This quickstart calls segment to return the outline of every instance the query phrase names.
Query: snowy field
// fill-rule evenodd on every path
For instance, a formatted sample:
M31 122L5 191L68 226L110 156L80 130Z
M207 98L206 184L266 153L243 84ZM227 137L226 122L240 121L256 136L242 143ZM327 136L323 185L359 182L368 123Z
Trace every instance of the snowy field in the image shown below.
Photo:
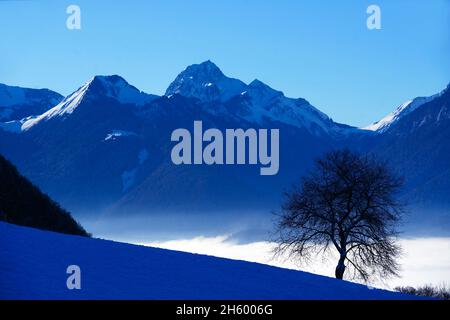
M330 255L324 258L319 257L307 264L287 258L274 258L273 252L274 244L267 242L256 242L240 244L232 240L227 236L220 236L216 237L200 237L189 239L160 242L141 243L144 245L216 256L262 263L292 269L305 271L328 276L333 276L337 257ZM404 239L400 241L403 251L400 261L401 266L400 277L385 280L377 279L370 284L381 288L392 289L398 286L419 286L427 284L450 286L450 238L418 238L416 239Z
M274 245L267 240L271 236L266 232L272 225L272 221L265 221L258 216L251 218L243 216L230 218L231 221L226 221L221 214L219 222L210 217L201 217L198 221L189 217L189 223L185 223L182 216L169 220L144 218L132 219L134 218L100 220L96 223L88 220L82 220L82 224L98 237L118 241L176 250L255 262L293 269L306 271L327 276L333 276L336 258L331 256L324 259L318 258L306 265L295 261L283 259L273 259L272 249ZM401 268L400 277L396 278L374 281L371 285L388 289L392 289L397 286L418 286L427 284L450 286L450 237L417 237L409 236L399 240L403 250L400 260ZM257 229L249 233L248 229Z
M414 297L308 273L248 262L211 257L207 256L87 238L64 235L0 223L0 298L9 299L184 299L409 299ZM69 275L65 272L70 265L77 265L81 268L80 290L69 290L65 284Z

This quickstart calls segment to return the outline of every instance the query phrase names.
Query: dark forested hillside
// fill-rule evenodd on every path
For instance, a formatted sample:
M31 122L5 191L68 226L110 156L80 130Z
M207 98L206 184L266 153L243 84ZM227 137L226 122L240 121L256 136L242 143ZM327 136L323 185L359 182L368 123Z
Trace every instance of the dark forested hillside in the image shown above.
M77 235L86 236L90 235L71 217L70 213L61 208L58 204L51 199L20 174L14 166L0 154L0 220L15 224L63 233Z

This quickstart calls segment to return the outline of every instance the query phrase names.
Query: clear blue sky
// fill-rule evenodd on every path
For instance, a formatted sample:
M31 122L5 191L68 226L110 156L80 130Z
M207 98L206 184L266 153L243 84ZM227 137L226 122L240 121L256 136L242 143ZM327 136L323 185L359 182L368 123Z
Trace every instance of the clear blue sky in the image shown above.
M95 74L119 74L143 91L162 95L169 83L188 65L210 59L227 74L247 82L257 78L293 97L303 97L337 121L359 126L368 124L380 118L404 101L419 95L430 95L443 89L450 81L450 0L354 0L350 1L252 0L185 0L115 1L94 0L84 1L30 0L26 1L0 0L0 83L30 87L47 87L63 94L70 93ZM371 30L366 29L366 8L373 3L381 6L382 30ZM66 29L66 7L72 3L80 6L82 29L74 31Z

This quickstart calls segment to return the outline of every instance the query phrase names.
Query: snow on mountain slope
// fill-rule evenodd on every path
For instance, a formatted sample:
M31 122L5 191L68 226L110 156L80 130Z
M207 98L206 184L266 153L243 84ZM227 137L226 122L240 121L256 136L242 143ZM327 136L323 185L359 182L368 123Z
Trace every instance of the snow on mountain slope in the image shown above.
M62 116L66 114L70 114L74 111L81 101L86 93L92 80L90 80L76 91L67 97L60 103L53 108L42 114L36 117L26 120L21 126L21 130L25 131L37 124L41 121L45 121L50 119L56 116Z
M121 137L128 137L139 136L135 133L130 131L120 130L114 130L107 134L107 135L104 140L105 141L112 141L116 140Z
M0 222L0 299L417 299L415 297L377 289L370 289L366 286L303 272L278 268L260 264L146 247L108 241L65 235L12 225ZM66 286L68 275L66 271L69 265L78 265L81 270L81 290L68 290Z
M423 105L439 97L445 93L450 87L450 83L445 90L439 93L428 97L418 97L412 100L406 102L397 107L398 108L380 120L370 125L363 128L362 129L370 131L375 131L381 133L386 131L394 124L399 120L405 116L416 110Z
M21 131L26 131L37 124L42 121L47 121L54 117L67 115L73 113L87 94L93 95L95 97L104 97L114 99L123 104L132 104L140 106L150 102L157 97L141 92L133 86L127 83L124 79L116 75L112 76L95 76L53 108L44 113L39 116L20 121L21 123L20 127ZM17 131L17 121L14 127L14 123L10 123L9 126L3 124L3 128L10 131Z
M4 130L5 131L15 133L20 133L23 131L23 127L25 123L29 121L33 121L38 118L40 117L38 116L30 116L19 120L15 120L4 122L0 122L0 128Z
M217 104L221 102L227 104L229 109L234 115L262 125L265 120L276 121L298 127L305 128L313 134L320 134L319 130L334 135L353 131L353 128L336 124L327 116L315 108L307 101L303 99L294 99L286 97L283 92L275 90L257 79L247 85L242 81L225 76L213 62L209 61L189 66L186 70L179 74L166 91L166 96L171 96L175 94L190 98L195 98L207 104L205 111L215 113L221 110ZM215 103L214 108L211 102Z
M137 88L129 84L126 80L116 74L111 76L97 76L93 78L92 82L97 82L97 90L103 93L107 97L115 99L123 104L133 104L139 106L146 104L157 98L157 96L148 94L138 90Z
M273 89L259 80L255 80L248 85L237 79L226 77L215 64L208 60L200 64L191 65L178 75L165 92L170 101L176 95L199 100L204 112L215 114L222 112L221 116L238 118L255 123L262 126L270 122L279 122L308 130L312 134L319 136L325 134L336 136L341 136L359 129L334 123L328 116L321 112L304 99L295 99L286 97L282 92ZM26 131L42 121L46 121L58 116L62 117L72 114L86 97L106 100L111 98L122 104L131 104L142 106L153 101L157 96L145 94L129 84L119 76L96 76L70 95L57 105L41 115L28 118L0 123L0 127L7 131L14 132Z
M61 101L63 97L57 93L46 89L32 89L13 86L8 86L0 83L0 121L8 121L17 120L28 116L40 114L47 110Z
M191 98L196 98L206 102L217 101L225 101L245 90L246 85L242 81L225 76L219 68L212 62L209 60L200 64L195 64L187 67L184 71L180 73L167 89L165 95L170 96L176 94Z
M345 130L336 124L326 115L314 107L304 99L295 99L286 97L282 92L273 89L259 80L254 80L247 86L246 91L242 92L241 95L245 108L245 112L240 115L247 120L261 123L266 119L273 121L277 121L299 127L303 127L307 129L311 132L316 133L318 128L330 134L341 133Z

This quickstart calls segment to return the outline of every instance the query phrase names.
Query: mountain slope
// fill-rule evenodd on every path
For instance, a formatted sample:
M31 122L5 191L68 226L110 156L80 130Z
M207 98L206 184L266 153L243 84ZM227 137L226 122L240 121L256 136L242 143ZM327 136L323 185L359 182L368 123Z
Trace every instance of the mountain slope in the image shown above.
M395 110L380 120L370 125L363 128L363 129L380 133L386 132L392 126L393 126L404 117L419 108L423 105L428 103L436 99L445 94L446 91L450 90L450 83L445 90L439 93L428 97L417 97L402 104Z
M89 234L72 218L70 214L44 194L18 173L13 165L0 155L0 220L20 225L28 226L65 233L86 236Z
M407 180L404 196L413 205L440 208L437 214L424 210L413 218L419 226L440 216L435 223L450 231L449 199L447 195L450 191L448 166L449 156L448 89L429 98L417 98L399 107L393 114L371 127L375 131L359 129L337 123L302 98L290 98L258 80L247 83L228 77L211 61L190 66L178 75L168 88L165 96L159 97L141 92L118 76L96 76L53 108L40 115L0 124L0 152L12 160L22 173L52 197L73 212L98 215L102 213L131 215L140 213L150 217L156 213L205 212L212 216L216 214L251 212L269 216L271 211L278 209L283 192L299 180L310 168L315 158L332 149L346 147L366 152L373 152L389 161ZM175 166L171 160L171 150L174 145L170 138L173 131L182 127L192 132L195 120L202 120L204 129L216 128L222 131L229 128L280 129L279 173L274 176L259 176L259 165L214 166L202 165Z
M142 93L118 76L96 76L53 108L40 116L29 119L22 123L17 135L21 140L15 146L4 151L25 175L56 199L72 210L75 203L96 210L101 206L107 206L121 196L128 182L125 173L135 167L139 161L139 155L148 154L148 149L139 133L144 124L136 114L148 102L154 100L155 96ZM27 158L23 157L23 150L27 150Z
M53 118L58 117L65 117L73 113L85 99L90 100L98 100L99 97L103 97L103 99L112 99L121 104L125 105L129 104L137 106L141 106L157 98L157 96L147 94L140 91L133 86L127 83L124 79L116 75L111 76L96 76L87 82L77 90L64 99L57 105L45 112L39 115L13 121L3 124L3 128L9 131L15 132L26 131L39 123L48 121Z
M220 113L233 116L240 119L263 126L269 126L274 123L280 123L306 129L314 135L334 135L338 136L354 132L353 128L335 123L326 115L314 107L306 100L301 98L295 99L286 97L282 92L273 89L261 81L256 79L247 85L242 81L225 76L213 62L209 61L189 66L186 70L179 74L169 86L166 92L166 96L180 95L184 97L197 99L205 104L205 111L212 113Z
M0 223L0 275L0 299L181 299L185 300L194 299L417 299L416 297L377 289L370 289L365 286L312 274L252 263L153 248L143 247L114 242L63 235ZM67 275L66 270L69 265L78 265L81 270L81 290L68 290L66 286Z
M175 210L246 209L250 210L273 209L283 189L309 168L313 158L333 146L340 144L345 132L353 129L338 125L303 99L292 99L256 80L247 85L238 80L226 77L212 62L208 61L201 64L188 67L169 87L167 96L157 97L140 92L118 76L95 77L66 98L59 104L41 115L8 123L9 127L0 132L0 150L11 159L25 175L73 212L99 211L142 212L149 213L156 209ZM223 130L230 128L278 128L284 133L280 139L280 172L277 176L262 178L258 172L260 167L247 165L221 167L215 166L175 166L170 160L170 151L173 145L170 139L171 133L178 128L191 128L195 120L202 120L205 128L217 128ZM211 87L205 84L214 83L220 89L214 98L201 90ZM28 150L25 158L22 150Z
M245 90L246 85L242 81L225 76L219 68L215 64L208 60L200 64L195 64L187 67L184 71L180 73L167 89L165 95L168 96L178 94L185 97L198 99L204 102L221 101L225 101Z
M27 117L41 114L60 102L64 98L59 94L47 89L33 89L17 87L0 84L0 122L5 122L15 120L19 120Z
M429 99L419 99L412 100L423 102L413 108L376 134L363 141L364 149L375 153L389 162L405 179L404 198L412 209L413 215L410 219L417 222L421 221L422 226L431 224L444 230L450 230L450 200L449 196L450 186L450 87Z

